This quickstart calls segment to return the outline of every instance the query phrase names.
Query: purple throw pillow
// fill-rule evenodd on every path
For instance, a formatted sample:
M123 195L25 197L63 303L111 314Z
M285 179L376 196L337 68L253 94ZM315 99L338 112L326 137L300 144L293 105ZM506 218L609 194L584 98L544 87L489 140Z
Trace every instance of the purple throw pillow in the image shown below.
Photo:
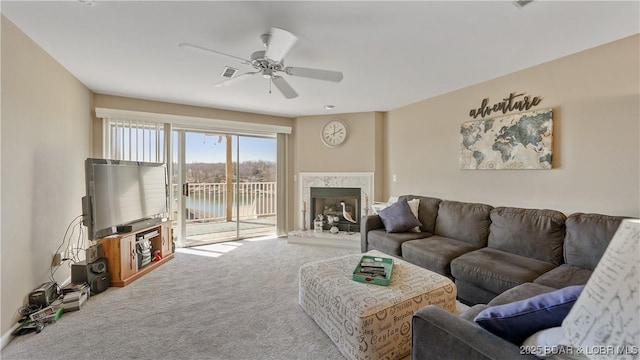
M379 211L378 214L384 224L386 232L390 233L401 232L405 232L417 226L421 226L422 225L418 219L414 216L406 199L403 198L384 209Z
M527 338L538 331L553 327L561 326L562 322L573 306L583 289L585 285L574 285L526 299L506 304L489 307L481 312L473 320L487 330L517 345L521 344Z

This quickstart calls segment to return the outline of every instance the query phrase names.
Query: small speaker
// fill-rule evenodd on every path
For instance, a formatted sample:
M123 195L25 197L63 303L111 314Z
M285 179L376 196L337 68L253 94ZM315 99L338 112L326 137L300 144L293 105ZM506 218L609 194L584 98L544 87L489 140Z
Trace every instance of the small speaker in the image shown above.
M92 293L99 293L105 290L109 287L110 279L110 275L107 271L107 265L106 258L99 258L88 265L86 261L82 261L72 264L71 273L71 282L87 283L90 287Z
M94 273L99 274L103 273L107 271L106 259L104 258L100 258L89 264L88 265L90 271Z
M102 292L108 288L110 284L110 274L107 272L102 272L104 273L90 275L88 282L92 293L96 294Z

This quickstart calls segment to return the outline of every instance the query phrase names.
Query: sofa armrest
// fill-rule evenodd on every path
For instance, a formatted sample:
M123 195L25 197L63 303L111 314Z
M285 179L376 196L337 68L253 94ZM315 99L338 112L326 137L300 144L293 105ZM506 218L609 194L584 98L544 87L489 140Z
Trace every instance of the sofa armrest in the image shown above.
M378 215L369 215L361 219L361 252L368 252L368 232L372 230L379 229L383 229L384 227L382 221Z
M487 331L474 323L458 317L435 305L430 305L417 311L412 317L412 360L441 359L515 359L519 358L526 359L537 359L531 355L521 355L519 347Z

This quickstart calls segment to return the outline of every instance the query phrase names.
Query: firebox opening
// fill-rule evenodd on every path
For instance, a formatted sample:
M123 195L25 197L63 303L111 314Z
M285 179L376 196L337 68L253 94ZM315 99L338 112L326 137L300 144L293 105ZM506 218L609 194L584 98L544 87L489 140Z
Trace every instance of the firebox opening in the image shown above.
M314 220L318 219L318 215L322 215L322 230L328 230L332 227L331 222L327 220L331 217L340 231L355 232L360 232L360 222L361 216L360 212L361 188L341 188L331 187L327 188L311 187L310 190L310 228L315 229ZM344 212L350 214L355 223L347 220L344 215ZM344 210L342 204L344 202Z

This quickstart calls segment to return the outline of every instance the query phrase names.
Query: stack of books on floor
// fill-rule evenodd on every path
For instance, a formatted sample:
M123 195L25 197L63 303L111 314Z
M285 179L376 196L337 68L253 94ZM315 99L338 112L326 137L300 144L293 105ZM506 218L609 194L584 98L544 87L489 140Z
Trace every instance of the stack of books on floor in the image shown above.
M71 283L66 286L63 289L62 307L65 312L80 310L81 307L88 298L90 294L90 289L87 283Z

